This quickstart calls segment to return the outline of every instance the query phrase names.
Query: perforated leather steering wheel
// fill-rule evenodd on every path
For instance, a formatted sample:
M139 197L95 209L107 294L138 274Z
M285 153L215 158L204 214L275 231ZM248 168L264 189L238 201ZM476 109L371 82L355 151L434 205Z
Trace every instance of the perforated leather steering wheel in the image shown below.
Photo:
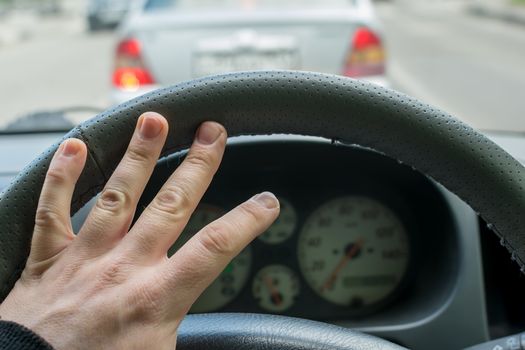
M123 155L133 132L137 118L145 111L156 111L165 116L170 124L170 133L162 154L167 155L189 146L196 128L205 120L214 120L224 125L230 136L243 135L283 133L318 136L372 148L415 168L443 185L464 200L488 223L523 271L525 260L525 168L498 146L470 127L439 110L397 92L366 83L338 76L292 71L270 71L266 72L247 72L202 78L151 93L111 109L77 126L65 136L79 138L88 145L89 152L86 167L77 185L72 204L73 214L101 190ZM183 323L179 337L179 347L194 349L204 346L209 349L356 349L396 349L400 348L380 339L325 324L272 316L214 314L190 317ZM0 296L3 300L19 277L28 256L38 198L51 157L57 148L56 143L24 169L0 196ZM324 332L326 337L314 336Z

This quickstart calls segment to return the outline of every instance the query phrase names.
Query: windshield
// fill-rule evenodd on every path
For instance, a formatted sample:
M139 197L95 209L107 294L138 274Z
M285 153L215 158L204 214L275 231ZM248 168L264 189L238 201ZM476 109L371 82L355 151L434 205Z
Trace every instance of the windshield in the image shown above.
M483 131L525 132L525 0L434 1L394 0L114 0L0 0L0 132L33 132L55 130L63 131L103 110L153 90L205 75L244 70L273 69L296 69L342 75L395 89L437 106Z

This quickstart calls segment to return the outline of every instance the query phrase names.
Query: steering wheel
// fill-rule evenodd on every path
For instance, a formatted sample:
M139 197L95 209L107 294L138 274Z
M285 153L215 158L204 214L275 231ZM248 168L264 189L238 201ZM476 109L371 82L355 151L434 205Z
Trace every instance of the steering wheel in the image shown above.
M170 124L170 134L163 150L164 156L188 147L199 124L208 120L214 120L224 125L230 136L243 135L283 133L318 136L371 148L408 165L439 182L466 202L488 223L523 271L525 258L525 168L501 148L470 127L439 110L400 93L367 83L333 75L288 71L268 71L264 72L244 72L203 78L153 92L113 108L75 127L64 138L77 137L87 144L89 151L86 167L76 187L71 209L73 214L101 190L122 157L141 113L154 110L165 116ZM240 314L189 315L181 326L177 346L182 349L283 349L287 350L312 349L401 349L396 345L375 337L322 323L284 317ZM23 270L29 251L38 199L50 160L57 148L56 143L37 158L21 172L0 197L0 298L5 298Z

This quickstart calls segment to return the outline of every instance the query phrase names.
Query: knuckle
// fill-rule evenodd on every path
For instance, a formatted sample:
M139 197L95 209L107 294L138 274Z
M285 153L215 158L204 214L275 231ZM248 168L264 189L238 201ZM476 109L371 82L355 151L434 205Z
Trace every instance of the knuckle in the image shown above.
M50 167L48 171L46 176L47 180L55 184L62 184L66 182L67 182L68 176L64 167Z
M172 220L177 221L181 219L185 216L192 204L191 195L185 186L174 186L161 190L152 203L153 208L160 212L165 216L169 216Z
M40 204L37 209L35 217L35 222L36 226L43 227L48 227L55 226L59 223L61 219L61 215L55 207L45 204Z
M125 191L119 189L113 188L106 188L101 192L99 197L96 203L96 207L105 211L117 214L126 209L130 205L131 201L129 194Z
M198 235L199 242L204 249L204 250L209 252L215 255L226 255L228 256L234 254L236 250L236 246L226 226L212 223L199 234Z
M150 152L144 147L139 146L135 145L136 146L130 146L128 150L127 149L126 157L130 160L137 163L148 163L152 157L151 156Z
M260 206L252 201L247 201L240 206L239 209L242 215L246 217L251 221L260 222L263 218L263 212Z
M212 154L209 150L199 149L194 149L188 154L186 158L186 162L190 165L197 168L204 169L214 168L215 164L214 158Z

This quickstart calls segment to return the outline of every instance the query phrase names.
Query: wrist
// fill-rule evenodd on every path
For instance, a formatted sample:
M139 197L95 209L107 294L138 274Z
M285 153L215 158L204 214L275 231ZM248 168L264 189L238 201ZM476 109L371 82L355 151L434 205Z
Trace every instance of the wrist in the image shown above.
M36 333L22 325L11 321L6 321L0 320L0 349L10 349L43 350L53 350L53 347L44 339Z

